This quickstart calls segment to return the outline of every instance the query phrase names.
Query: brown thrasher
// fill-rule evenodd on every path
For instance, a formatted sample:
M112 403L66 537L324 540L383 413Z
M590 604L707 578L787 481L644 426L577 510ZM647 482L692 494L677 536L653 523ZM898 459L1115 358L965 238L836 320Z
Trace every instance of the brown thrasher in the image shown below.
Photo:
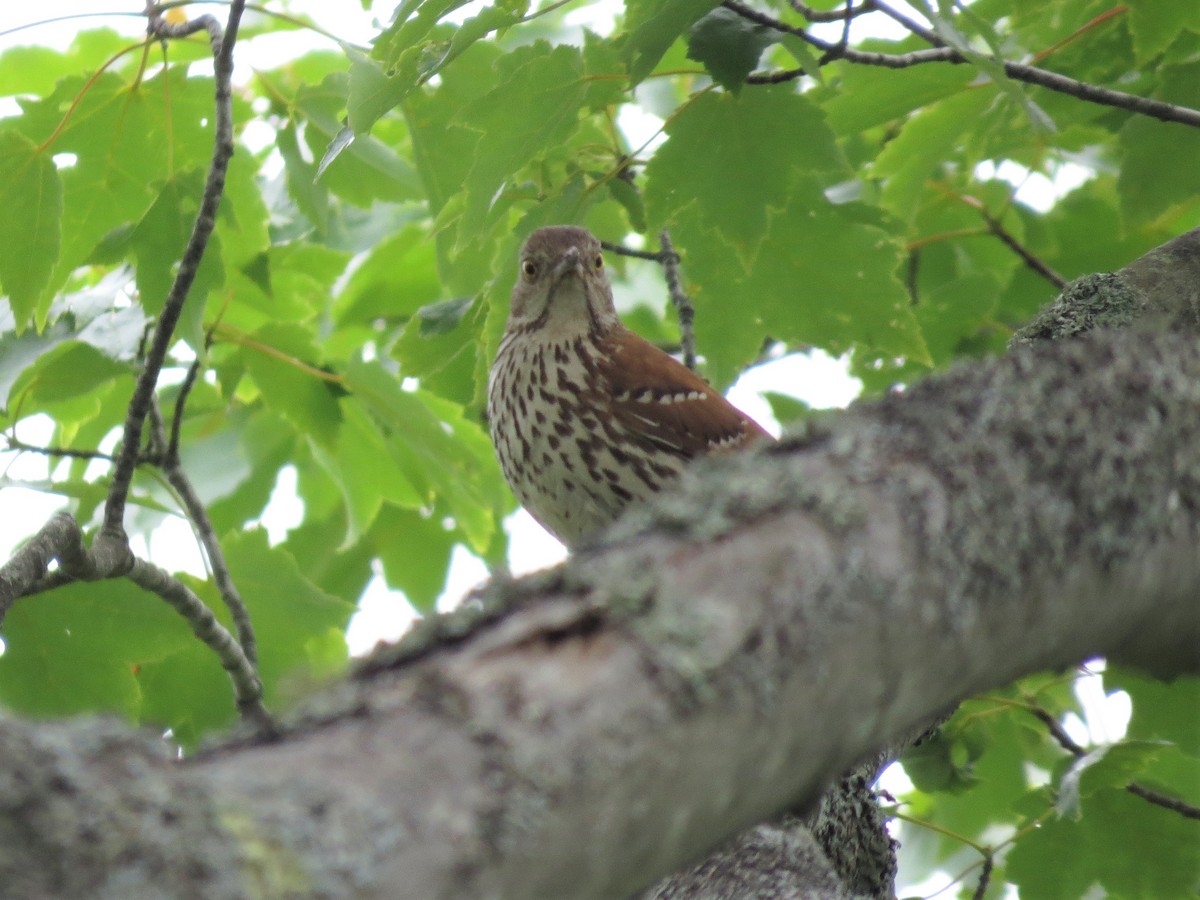
M555 226L534 231L522 247L506 330L489 375L488 408L491 435L502 470L516 497L539 523L570 548L594 530L615 520L628 505L644 500L677 475L692 457L708 452L730 450L768 434L681 363L625 327L618 319L599 241L583 227Z

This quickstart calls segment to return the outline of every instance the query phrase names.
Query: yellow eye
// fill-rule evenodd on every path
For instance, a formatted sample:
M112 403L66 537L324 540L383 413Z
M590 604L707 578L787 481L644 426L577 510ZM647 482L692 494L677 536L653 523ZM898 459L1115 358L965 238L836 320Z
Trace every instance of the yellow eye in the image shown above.
M538 270L537 265L531 260L526 259L521 263L521 269L525 277L531 280L536 277Z
M594 261L594 268L597 270L601 270L604 266L602 254L596 254Z

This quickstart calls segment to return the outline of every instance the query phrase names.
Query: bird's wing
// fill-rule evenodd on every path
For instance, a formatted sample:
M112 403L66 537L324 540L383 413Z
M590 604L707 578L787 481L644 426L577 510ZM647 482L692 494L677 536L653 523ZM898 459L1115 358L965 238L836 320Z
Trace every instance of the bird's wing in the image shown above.
M607 382L612 416L635 440L686 459L705 453L733 449L755 439L771 437L759 425L731 404L683 364L627 329L622 329L605 338L607 344L597 364L597 373Z

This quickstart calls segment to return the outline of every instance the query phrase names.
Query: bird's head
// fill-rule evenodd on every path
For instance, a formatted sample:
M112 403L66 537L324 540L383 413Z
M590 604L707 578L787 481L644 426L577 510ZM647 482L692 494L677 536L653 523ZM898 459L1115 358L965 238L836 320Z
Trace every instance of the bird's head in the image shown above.
M513 289L508 326L509 330L547 330L553 333L588 332L605 334L619 324L614 306L611 288L599 240L585 229L572 226L553 226L537 230L527 239L520 252L517 279Z

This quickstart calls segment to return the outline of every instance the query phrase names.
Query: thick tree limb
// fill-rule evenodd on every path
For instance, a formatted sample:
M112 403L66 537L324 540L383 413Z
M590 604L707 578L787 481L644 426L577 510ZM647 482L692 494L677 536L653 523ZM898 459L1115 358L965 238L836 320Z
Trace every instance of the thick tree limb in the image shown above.
M954 371L765 451L695 468L675 493L615 527L609 542L544 575L496 588L478 601L479 630L436 625L443 636L376 661L323 700L324 711L279 743L232 747L179 768L149 763L138 779L200 798L151 837L130 831L123 852L160 858L173 829L196 829L198 820L238 822L245 853L268 853L264 867L321 897L353 883L358 896L615 896L635 891L757 821L813 800L832 778L898 734L959 699L1040 669L1071 664L1097 654L1167 672L1197 671L1200 510L1200 351L1191 337L1130 332L1077 341ZM0 877L77 878L104 886L107 871L29 865L45 847L35 835L44 806L31 800L15 812L19 827ZM190 845L177 850L179 895L211 886ZM8 742L42 741L27 725L0 724ZM212 886L229 873L208 871Z

